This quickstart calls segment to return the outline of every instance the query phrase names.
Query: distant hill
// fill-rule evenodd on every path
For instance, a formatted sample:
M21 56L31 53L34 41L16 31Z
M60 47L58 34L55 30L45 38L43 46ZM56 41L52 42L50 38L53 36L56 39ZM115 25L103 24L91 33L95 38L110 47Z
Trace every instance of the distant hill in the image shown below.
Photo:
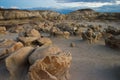
M50 10L58 12L62 14L67 14L71 12L75 11L79 9L78 7L70 8L59 9L57 8L49 8L41 7L38 7L34 8L30 8L27 10ZM100 12L114 12L112 13L116 12L120 12L120 10L119 5L107 5L109 6L104 6L97 8L93 8L95 11Z
M87 8L89 9L80 9L75 11L69 10L62 10L56 9L58 10L54 9L53 12L51 9L47 8L45 9L41 8L41 10L38 10L38 8L34 8L32 9L23 10L15 9L0 9L0 20L4 20L15 19L24 19L29 18L27 19L37 18L47 20L64 20L62 19L67 20L120 20L120 12L118 13L101 12L96 12L95 10L91 9ZM59 14L61 13L68 13L66 14Z
M62 9L50 8L38 7L34 8L29 8L26 10L50 10L63 14L67 14L73 11L76 11L73 9Z

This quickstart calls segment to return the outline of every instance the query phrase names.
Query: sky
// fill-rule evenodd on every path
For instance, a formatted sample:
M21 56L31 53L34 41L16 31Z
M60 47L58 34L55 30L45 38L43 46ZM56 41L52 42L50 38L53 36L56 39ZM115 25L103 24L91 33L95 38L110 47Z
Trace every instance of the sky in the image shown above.
M112 10L110 11L116 10L114 11L120 12L120 0L0 0L0 7L5 8L16 8L23 9L30 8L41 7L48 8L63 9L77 9L86 8L90 8L98 10L104 10L102 11L108 10Z

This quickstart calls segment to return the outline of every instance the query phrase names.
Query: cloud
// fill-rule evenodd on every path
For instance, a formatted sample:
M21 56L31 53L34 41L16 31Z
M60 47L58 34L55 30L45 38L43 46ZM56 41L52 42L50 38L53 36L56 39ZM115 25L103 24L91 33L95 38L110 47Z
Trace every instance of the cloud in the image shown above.
M120 1L117 0L116 3L118 5L120 5Z
M13 9L18 9L18 7L16 6L13 6L9 8Z
M63 8L61 9L66 8L78 8L76 9L85 8L97 8L105 6L118 6L116 5L120 6L120 0L98 0L97 1L99 1L101 2L96 2L96 1L96 0L95 0L60 0L64 2L60 2L57 0L56 3L57 6L53 5L53 7L59 8ZM66 2L65 3L65 1L66 1ZM81 2L82 1L84 2ZM91 2L90 3L90 1L91 1ZM102 1L103 1L103 2L102 3ZM109 2L106 2L107 1Z
M114 2L116 0L55 0L58 2L66 3L67 2Z
M0 8L5 8L2 6L0 6Z
M113 5L113 3L105 2L106 3L98 2L72 2L70 3L64 3L60 4L59 2L59 4L61 8L70 7L68 8L79 7L83 7L88 8L88 7L92 8L97 7L101 7L107 5Z

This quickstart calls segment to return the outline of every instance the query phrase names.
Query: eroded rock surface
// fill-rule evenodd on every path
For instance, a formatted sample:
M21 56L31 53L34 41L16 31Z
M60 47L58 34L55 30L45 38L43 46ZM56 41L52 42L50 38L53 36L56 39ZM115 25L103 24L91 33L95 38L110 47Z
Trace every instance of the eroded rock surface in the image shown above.
M0 48L1 46L0 53L0 59L2 59L6 57L12 53L18 50L24 46L21 42L16 42L12 40L4 40L4 41L0 43Z
M43 37L45 38L41 38L37 39L37 41L39 44L40 45L51 45L52 43L51 39L49 38Z
M111 36L111 37L106 39L105 42L106 45L112 48L116 49L120 49L120 35L118 36Z
M6 29L3 25L3 27L0 27L0 34L3 33L3 34L6 33Z
M33 64L36 60L44 58L46 56L53 55L51 54L56 54L62 51L61 50L61 49L54 45L49 45L51 46L45 46L39 47L29 56L29 60L30 64Z
M12 54L8 57L7 57L5 61L8 72L9 70L10 76L10 80L22 80L23 79L25 75L21 75L23 74L25 69L27 65L27 59L30 54L33 50L33 48L31 47L26 47L19 49L19 50Z
M48 56L43 57L45 58L39 59L30 67L28 75L29 75L29 80L69 80L70 76L69 75L69 70L72 57L71 56L69 53L62 52Z

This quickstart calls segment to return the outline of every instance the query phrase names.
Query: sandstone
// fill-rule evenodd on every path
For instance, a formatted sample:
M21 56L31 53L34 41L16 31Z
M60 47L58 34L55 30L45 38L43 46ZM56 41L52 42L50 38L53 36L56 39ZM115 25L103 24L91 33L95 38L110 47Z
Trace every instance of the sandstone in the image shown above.
M75 47L76 45L76 44L72 42L70 45L70 47Z
M12 25L11 28L7 29L10 31L8 32L16 33L25 32L25 30L22 25Z
M63 36L67 39L70 37L70 33L68 31L64 31L63 34Z
M112 26L108 26L107 30L106 28L106 33L109 33L115 35L120 35L120 29L118 29Z
M42 37L44 38L37 39L37 40L40 46L41 45L51 45L52 44L52 40L51 42L50 38Z
M14 40L10 39L5 39L0 42L0 47L3 47L1 48L5 47L6 47L6 48L11 46L15 43L16 43Z
M8 40L7 39L3 40L0 44L0 49L1 47L0 52L0 59L2 59L6 57L12 52L13 52L13 48L12 50L10 50L13 46L14 44L15 46L16 42L12 40Z
M43 57L45 58L39 59L30 67L28 75L29 75L29 80L69 80L70 76L69 74L69 70L72 58L70 53L62 52L48 56Z
M6 33L6 27L0 27L0 33Z
M25 46L20 42L16 42L16 43L11 46L11 47L7 49L8 53L12 53L18 50L23 47Z
M105 42L106 46L108 46L115 49L120 49L120 35L118 36L112 36L106 39L105 38Z
M6 57L12 53L18 50L24 46L21 42L17 42L10 45L11 46L2 47L0 50L0 59L2 59Z
M42 45L44 46L39 47L29 56L29 60L30 64L33 64L37 59L41 59L45 57L45 56L49 56L50 55L59 53L61 51L58 47L54 45L46 46Z
M38 37L39 39L40 35L39 31L38 31L34 29L30 30L29 30L25 33L26 37Z
M10 76L10 80L21 80L22 77L23 79L23 76L21 76L23 73L27 63L27 59L30 54L33 50L33 48L31 47L24 47L20 49L12 54L8 57L7 57L5 61L8 72L9 70Z
M37 37L18 37L18 40L22 42L25 46L31 46L33 44L31 43L38 39Z

